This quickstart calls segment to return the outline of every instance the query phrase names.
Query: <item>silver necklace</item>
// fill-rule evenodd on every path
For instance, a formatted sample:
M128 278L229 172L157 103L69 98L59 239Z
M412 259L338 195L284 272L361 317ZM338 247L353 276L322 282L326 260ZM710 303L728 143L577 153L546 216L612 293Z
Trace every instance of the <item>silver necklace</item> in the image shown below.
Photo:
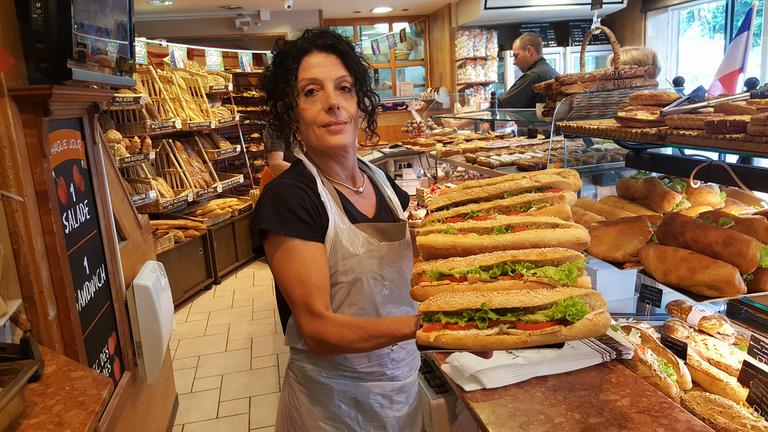
M335 179L329 176L325 173L317 166L318 171L325 177L330 181L336 184L346 187L354 192L359 195L363 193L367 184L367 175L361 171L360 171L363 175L363 184L359 187L355 187Z

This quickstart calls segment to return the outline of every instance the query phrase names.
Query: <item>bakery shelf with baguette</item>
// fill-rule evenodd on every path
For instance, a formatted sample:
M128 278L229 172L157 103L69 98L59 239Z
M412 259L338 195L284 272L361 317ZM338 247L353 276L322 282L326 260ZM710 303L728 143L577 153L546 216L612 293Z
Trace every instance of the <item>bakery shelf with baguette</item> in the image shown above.
M122 172L124 180L131 186L136 195L151 190L155 191L159 199L154 202L138 206L137 211L149 213L158 213L185 206L189 202L193 200L193 187L176 158L167 140L160 140L155 151L156 155L154 164L144 164L123 169Z
M144 94L137 94L127 88L119 91L107 102L100 104L102 110L121 110L142 108L149 100L148 96Z

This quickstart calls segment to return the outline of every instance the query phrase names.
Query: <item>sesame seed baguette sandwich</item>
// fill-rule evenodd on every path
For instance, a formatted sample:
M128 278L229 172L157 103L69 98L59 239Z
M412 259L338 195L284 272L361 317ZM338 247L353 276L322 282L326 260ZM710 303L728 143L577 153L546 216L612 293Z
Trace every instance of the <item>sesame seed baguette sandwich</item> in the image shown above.
M459 189L457 188L447 189L431 199L428 203L428 210L432 212L474 203L492 201L526 193L559 192L565 191L578 192L581 188L570 180L554 174L539 174L529 177L515 178L481 187Z
M768 423L745 404L739 404L721 396L703 391L691 391L681 396L681 406L717 432L768 432Z
M457 257L416 263L411 278L411 297L418 301L423 301L432 296L445 292L488 291L505 291L527 289L541 289L556 288L560 286L572 286L580 288L591 289L592 285L585 268L585 257L580 253L566 248L541 248L494 252L464 257Z
M584 186L579 173L572 169L561 168L559 169L552 169L540 170L532 172L525 172L508 174L503 176L466 181L459 184L453 189L458 190L478 188L482 188L513 180L525 178L533 178L544 174L557 176L571 182L575 190L573 191L578 191Z
M503 350L547 345L580 339L600 336L608 330L611 320L606 310L606 304L601 294L595 291L576 288L556 288L544 290L528 290L497 292L468 292L442 293L429 298L419 306L422 324L416 335L417 344L447 349L468 350Z
M576 193L568 191L569 192L545 193L533 193L518 195L507 198L486 202L470 204L427 214L422 223L422 227L441 223L455 223L469 220L482 221L497 215L551 216L570 221L572 217L570 206L576 201Z
M416 242L421 255L426 259L457 257L466 256L495 251L551 247L561 247L581 251L589 246L590 238L587 229L580 225L553 217L541 216L500 216L486 221L473 221L444 225L435 225L416 229Z

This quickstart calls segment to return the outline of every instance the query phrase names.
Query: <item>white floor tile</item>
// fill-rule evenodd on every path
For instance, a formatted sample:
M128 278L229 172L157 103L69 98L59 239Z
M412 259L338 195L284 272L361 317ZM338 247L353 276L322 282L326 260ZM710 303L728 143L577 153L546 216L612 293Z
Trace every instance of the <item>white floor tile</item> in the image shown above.
M255 369L274 366L278 366L278 355L268 355L266 356L253 357L252 360L251 369Z
M241 308L216 311L210 313L209 321L209 325L216 325L227 324L235 322L249 321L252 320L253 312L251 307L241 307Z
M193 357L224 352L226 349L226 337L219 335L213 335L201 337L181 340L178 347L174 358L182 358Z
M250 427L255 428L261 428L275 425L278 404L280 396L280 393L273 393L264 395L251 397L250 422Z
M250 337L249 338L233 339L232 340L231 335L227 343L227 351L234 351L244 349L250 350L252 341Z
M192 389L193 392L196 392L220 388L221 384L221 375L211 377L195 379Z
M190 313L187 318L187 323L195 321L207 321L209 317L209 313L208 312L204 312L202 313Z
M238 289L233 292L234 300L253 299L270 298L270 299L274 298L274 289L270 286L268 287L254 287L242 288Z
M274 320L271 318L266 318L264 319L238 322L230 324L229 329L229 339L237 339L248 338L256 336L262 336L274 334Z
M228 324L218 325L211 325L209 321L207 328L205 332L205 336L206 335L228 334L229 326Z
M172 432L182 432L183 428L183 425L175 425L177 426L173 426Z
M174 371L174 380L176 388L177 393L180 394L190 393L192 391L192 387L195 375L195 369L183 369Z
M186 339L203 336L205 335L206 327L206 321L194 321L176 325L176 329L172 332L171 337L171 341L176 341L182 339Z
M179 405L175 421L175 425L197 422L216 418L218 409L219 397L219 389L205 391L180 395L178 395Z
M248 414L250 410L250 398L244 398L228 401L220 402L219 407L218 417L225 417L233 415L244 414Z
M279 391L278 372L276 367L269 367L231 374L227 374L223 376L220 400L223 401L277 392Z
M272 311L276 309L277 305L276 301L274 297L265 297L261 298L254 298L253 303L253 311L265 311L267 310Z
M179 359L173 361L173 370L189 369L191 368L193 369L197 367L198 357L191 357L189 358Z
M195 300L190 311L190 314L194 314L208 312L219 311L231 309L232 302L232 298L212 298L208 299Z
M249 432L249 416L246 414L216 419L195 423L187 424L183 427L185 432Z
M268 427L253 429L251 429L250 432L273 432L275 431L275 427L274 426L270 426Z
M254 310L252 319L255 320L270 318L274 317L277 313L276 309L274 310L265 310L255 311Z
M248 307L252 307L253 303L253 299L251 298L243 298L245 299L241 299L237 300L237 299L233 300L233 308Z
M251 357L249 349L241 350L201 356L197 368L197 378L201 378L250 370L251 364Z
M254 357L273 354L284 353L289 351L288 347L284 345L284 337L281 335L269 335L267 336L259 336L253 338L252 349L252 355Z

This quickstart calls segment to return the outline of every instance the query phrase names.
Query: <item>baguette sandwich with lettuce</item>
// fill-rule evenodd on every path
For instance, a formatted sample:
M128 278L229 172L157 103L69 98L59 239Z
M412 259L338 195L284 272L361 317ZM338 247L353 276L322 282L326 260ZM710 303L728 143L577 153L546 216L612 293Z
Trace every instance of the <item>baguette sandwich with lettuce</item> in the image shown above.
M524 194L487 202L470 204L440 211L433 212L425 217L421 226L429 226L439 224L450 224L472 220L477 221L487 220L499 215L552 216L571 222L572 218L570 206L577 200L576 193L568 191L569 192L541 193L534 193Z
M556 288L552 289L508 291L456 292L442 293L429 298L418 307L422 315L420 328L416 334L416 341L420 345L459 350L501 350L540 346L599 336L608 330L611 320L606 310L606 303L601 294L595 291L578 288Z
M543 216L498 216L485 221L471 221L452 224L434 225L417 229L417 246L422 256L426 259L461 257L496 251L554 247L561 247L581 251L590 245L590 237L587 229L578 224L553 217Z
M445 190L430 199L428 203L428 211L433 212L470 204L491 201L528 193L559 192L565 191L578 192L581 188L581 179L577 182L572 178L540 171L525 175L514 175L482 180L468 181L458 187Z
M496 291L506 291L532 289L548 289L566 286L591 289L591 280L585 270L585 257L579 252L563 248L542 248L493 252L465 257L460 257L420 262L415 265L411 280L411 296L418 301L423 301L432 296L445 292Z

